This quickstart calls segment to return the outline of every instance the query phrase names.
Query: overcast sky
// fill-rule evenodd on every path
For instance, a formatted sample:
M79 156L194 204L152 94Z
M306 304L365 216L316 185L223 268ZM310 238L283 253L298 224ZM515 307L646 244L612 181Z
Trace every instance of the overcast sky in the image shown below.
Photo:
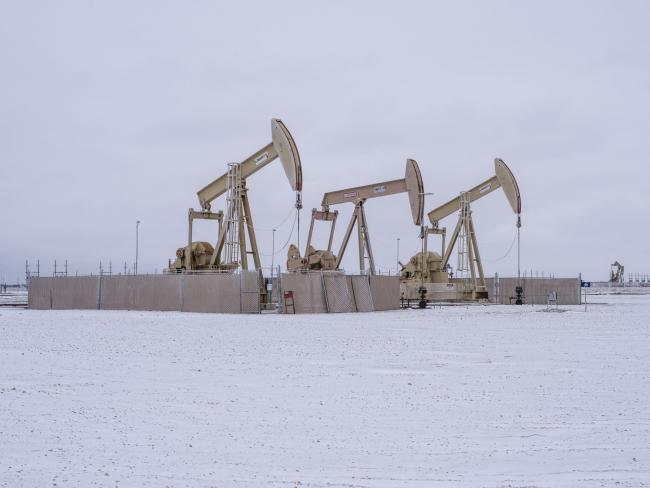
M186 241L188 207L198 207L196 191L226 170L226 163L241 160L270 141L270 118L281 118L294 136L302 158L304 179L301 244L305 243L311 208L319 205L323 192L402 177L406 158L416 159L423 173L428 210L493 175L493 158L503 158L515 174L523 196L522 267L542 272L606 280L610 263L619 259L629 271L650 272L650 171L647 164L650 133L650 4L646 2L496 2L180 2L61 2L0 1L0 277L24 279L24 262L40 259L42 272L50 275L54 260L68 260L70 272L97 272L99 260L117 267L134 260L135 220L140 219L140 271L160 271ZM377 263L382 270L395 269L397 237L401 239L400 259L405 262L419 247L418 230L413 224L405 194L369 201L366 208ZM516 252L502 259L515 235L515 217L500 190L472 205L479 242L487 273L516 274ZM261 252L271 255L271 228L281 223L293 207L294 195L277 160L248 181ZM353 208L341 206L336 248ZM200 223L196 237L215 241L211 223ZM355 240L346 252L345 268L357 269ZM277 248L287 241L291 218L276 231ZM326 227L319 227L315 245L326 246ZM274 262L287 260L283 249ZM442 223L453 228L455 216Z

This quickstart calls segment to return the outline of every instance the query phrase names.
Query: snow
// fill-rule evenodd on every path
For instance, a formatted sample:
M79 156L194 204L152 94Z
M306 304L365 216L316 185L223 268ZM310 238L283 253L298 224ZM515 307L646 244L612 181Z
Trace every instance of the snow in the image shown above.
M26 290L9 289L5 292L0 289L0 307L17 306L26 307L28 299L28 295Z
M544 313L544 307L468 306L362 314L284 316L90 311L44 311L0 309L0 485L8 487L79 486L174 487L546 487L645 486L650 483L650 295L589 297L604 304L562 308L564 313Z

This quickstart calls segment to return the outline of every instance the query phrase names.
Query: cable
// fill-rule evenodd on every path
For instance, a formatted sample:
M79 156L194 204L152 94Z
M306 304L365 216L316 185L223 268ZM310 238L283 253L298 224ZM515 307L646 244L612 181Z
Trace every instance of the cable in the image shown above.
M294 209L292 208L283 220L273 228L262 228L255 226L251 226L247 221L247 227L255 232L271 232L275 229L276 230L280 228L288 221L292 214Z
M515 242L517 238L517 232L515 232L515 234L511 243L508 249L505 254L501 257L496 259L485 259L485 261L490 262L495 262L500 261L504 259L509 255L513 248Z
M260 255L267 257L274 256L278 254L284 250L289 244L293 235L297 218L297 213L298 211L296 209L296 214L288 237L287 240L283 246L279 249L273 253L268 254L260 252Z

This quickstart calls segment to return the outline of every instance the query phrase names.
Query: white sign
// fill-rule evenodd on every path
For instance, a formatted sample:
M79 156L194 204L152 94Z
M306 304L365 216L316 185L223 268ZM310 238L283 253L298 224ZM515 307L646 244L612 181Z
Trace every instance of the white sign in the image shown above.
M269 159L269 153L267 152L265 152L263 153L255 159L256 166L264 162Z

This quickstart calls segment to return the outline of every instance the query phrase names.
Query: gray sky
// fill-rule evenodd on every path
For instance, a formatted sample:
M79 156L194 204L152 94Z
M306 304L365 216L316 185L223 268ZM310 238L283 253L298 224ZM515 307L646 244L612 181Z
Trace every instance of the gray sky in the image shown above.
M0 6L0 276L23 279L25 259L40 259L43 272L50 274L54 259L69 260L71 272L96 273L99 261L121 263L134 260L135 220L141 219L141 271L160 270L186 240L187 208L198 205L195 191L225 171L227 161L239 161L270 141L270 118L280 117L293 133L302 158L304 179L301 242L305 242L310 212L325 191L402 177L406 158L416 158L423 172L428 210L492 175L494 157L503 157L517 177L523 198L522 268L606 280L609 264L618 258L629 271L650 271L648 222L650 174L647 165L650 101L650 8L648 2L197 2L4 2ZM369 201L366 208L377 262L383 270L395 267L396 237L400 237L402 262L419 246L405 194ZM496 262L509 248L515 233L515 218L500 191L473 205L479 243L488 273L515 274L516 254ZM266 230L281 222L292 208L294 196L277 161L249 180L255 225ZM336 248L353 208L341 207ZM271 253L271 231L258 232L262 253ZM357 269L355 241L343 263L347 269ZM198 226L197 237L214 241L209 223ZM286 241L290 225L284 225L275 233L278 245ZM325 227L318 227L316 247L325 246ZM443 223L453 228L455 217ZM285 250L275 260L286 261Z

